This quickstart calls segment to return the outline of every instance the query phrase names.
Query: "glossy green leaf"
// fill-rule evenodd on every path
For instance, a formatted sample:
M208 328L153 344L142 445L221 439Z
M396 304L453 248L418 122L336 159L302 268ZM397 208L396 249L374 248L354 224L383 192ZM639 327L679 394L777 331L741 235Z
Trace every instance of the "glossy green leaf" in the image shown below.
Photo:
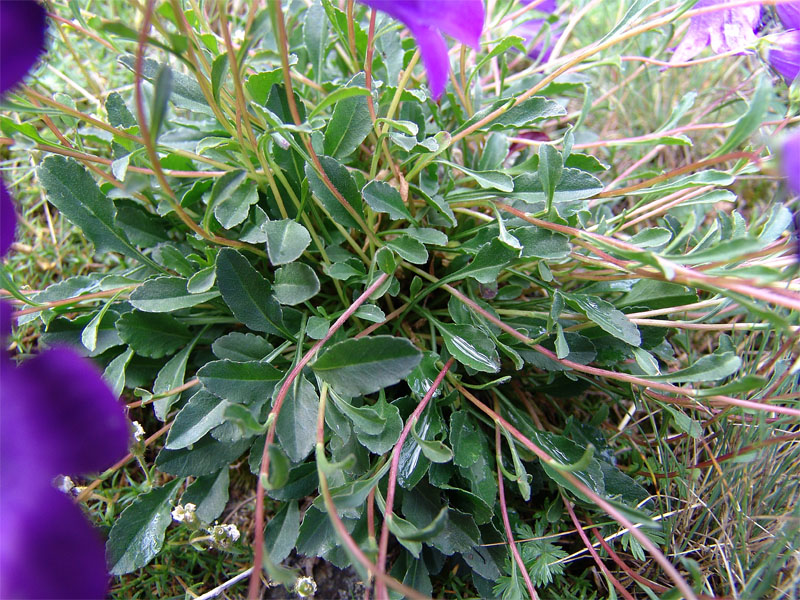
M299 535L300 523L300 517L297 500L293 500L284 504L280 509L268 522L265 531L264 542L272 561L277 564L286 559L294 548Z
M208 434L191 447L174 450L163 448L156 457L155 464L159 471L180 477L187 476L199 476L208 475L228 466L241 456L251 443L251 439L245 439L234 442L220 442Z
M302 33L303 37L303 44L309 56L309 61L313 69L314 77L317 82L321 81L322 72L325 59L325 55L327 46L329 22L321 3L312 3L306 11L304 20Z
M361 191L363 199L372 210L376 212L387 213L392 220L406 219L410 221L414 221L403 201L400 192L392 186L387 183L375 180L368 183Z
M475 370L488 373L497 373L500 369L500 360L495 345L487 335L479 329L470 325L444 324L436 321L437 328L441 334L448 351L461 363Z
M111 529L106 546L106 553L110 573L114 575L123 575L145 566L158 554L163 543L166 530L172 520L171 513L171 503L183 481L179 478L140 496L121 513Z
M313 165L309 163L304 167L310 189L337 223L347 228L358 228L356 221L314 170ZM363 217L361 196L353 178L345 167L333 158L325 156L319 156L320 162L329 180L333 186L358 214Z
M679 383L716 381L735 374L740 368L742 363L741 358L732 352L723 352L703 356L690 366L684 369L651 377L651 379Z
M176 318L168 314L148 313L137 311L132 311L122 315L116 322L116 328L121 339L132 347L137 354L151 358L159 358L173 353L182 347L186 346L192 338L188 328Z
M224 412L229 403L222 399L204 390L200 390L191 397L187 403L178 413L170 429L166 442L165 447L169 449L177 449L184 448L196 442L212 429L224 421Z
M277 420L277 435L281 445L291 461L295 463L299 462L306 458L314 448L316 441L316 418L319 401L315 388L304 376L300 376L290 387Z
M358 396L371 393L398 382L405 378L421 360L422 354L409 340L383 335L346 340L332 345L316 360L312 367L315 373L338 392L346 396Z
M320 290L320 283L314 270L306 263L294 262L276 270L273 289L276 298L281 305L295 305L306 301L315 296Z
M201 521L207 524L211 524L222 515L229 498L229 485L230 479L229 470L226 466L215 473L197 478L186 490L180 498L180 504L194 503L196 507L196 514Z
M283 375L279 370L269 364L257 361L237 362L225 359L206 363L197 373L197 376L208 391L217 396L233 403L250 404L268 399Z
M272 296L271 286L252 266L247 259L236 250L225 248L218 252L216 263L217 284L223 298L235 316L251 330L275 334L280 334L284 328L281 307Z
M415 239L407 235L403 235L387 242L387 246L396 252L403 259L413 264L425 264L428 260L428 252L424 245Z
M495 238L490 243L483 246L468 265L449 276L450 279L459 279L467 277L472 277L484 285L494 283L501 272L508 264L519 256L519 250L515 250L502 243L499 239Z
M250 207L258 201L258 189L256 183L248 179L246 172L237 170L228 172L216 180L212 188L209 203L217 220L225 229L230 229L244 222L250 212Z
M299 258L311 242L310 234L304 226L291 219L284 219L277 221L268 221L264 226L266 237L267 251L272 265L279 265L290 263Z
M221 294L217 290L198 293L190 293L187 289L187 280L181 277L163 276L146 281L132 292L129 301L134 307L144 312L163 313L171 312L190 307L212 300Z
M641 335L637 327L620 311L607 301L595 296L571 295L566 297L568 303L587 316L588 319L595 323L606 332L623 341L634 346L639 346L641 342Z

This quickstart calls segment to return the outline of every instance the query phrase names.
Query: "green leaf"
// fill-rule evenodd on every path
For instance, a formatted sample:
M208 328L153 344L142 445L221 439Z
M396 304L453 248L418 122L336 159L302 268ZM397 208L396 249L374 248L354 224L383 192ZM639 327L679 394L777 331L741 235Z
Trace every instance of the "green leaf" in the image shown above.
M214 117L214 112L208 104L199 85L195 79L180 72L174 72L173 75L171 100L175 106L202 113ZM158 74L163 64L151 59L145 59L143 63L142 74L146 80L152 83ZM119 58L119 62L134 73L136 58L132 55L126 55ZM134 32L134 40L138 38L138 33Z
M673 372L651 377L653 380L685 383L690 382L704 382L720 380L736 373L740 368L742 363L741 358L733 352L722 352L703 356L692 365L686 368Z
M326 129L324 139L324 154L335 158L342 159L354 152L372 130L373 124L368 108L368 99L363 95L349 97L338 101ZM354 76L346 85L348 87L363 88L367 82L363 72Z
M512 178L508 175L499 171L477 171L469 169L461 165L440 159L437 162L454 168L462 172L468 177L476 182L482 189L494 189L506 192L512 192L514 187Z
M155 464L159 471L178 476L201 476L213 473L235 461L252 443L251 439L245 439L234 442L221 442L208 435L193 445L191 449L187 448L172 450L164 448L159 453L156 458Z
M500 360L494 343L483 331L470 325L447 324L435 322L436 326L442 335L445 345L452 356L465 365L480 372L497 373L500 369Z
M115 397L119 398L125 386L126 372L127 366L133 356L134 352L132 348L128 347L127 349L111 361L104 370L103 378L111 388Z
M468 265L448 276L448 280L461 279L468 277L472 277L482 284L487 285L495 282L502 271L508 264L519 256L520 251L511 249L495 237L490 243L483 246Z
M537 121L566 115L565 109L557 102L540 97L534 96L507 110L487 126L482 127L480 131L494 131L506 129L523 129ZM503 99L476 113L462 126L462 130L467 128L482 120L492 112L504 104L509 104L509 99Z
M314 448L316 441L316 419L319 401L315 388L304 376L301 376L292 383L289 389L277 421L277 435L282 447L292 462L297 463L306 458Z
M403 235L388 242L387 246L396 252L402 258L413 264L425 264L428 260L428 252L424 245L415 239L407 235Z
M333 158L325 156L319 156L320 162L328 178L335 188L357 213L363 217L361 207L361 196L354 180L347 168ZM336 222L346 228L358 228L358 224L347 210L327 187L315 171L311 163L306 163L305 171L311 191L320 201Z
M204 390L200 390L191 397L187 403L178 413L168 434L165 447L169 449L177 449L184 448L196 442L212 429L224 422L224 412L229 403L225 400L214 395Z
M641 335L637 327L625 315L608 302L598 297L581 295L565 295L569 304L587 316L588 319L595 323L606 332L627 343L638 347L641 343Z
M153 394L158 395L163 394L182 385L185 379L185 373L189 357L201 334L198 334L186 347L176 354L160 369L153 386ZM157 399L153 404L155 414L158 419L162 421L166 421L170 409L172 405L178 398L180 394L173 394Z
M161 219L147 212L134 203L118 200L114 203L116 207L115 223L117 227L123 230L128 240L136 246L147 248L156 246L160 243L169 241L169 237Z
M667 259L682 264L687 264L691 265L714 262L720 262L725 261L729 263L735 262L743 259L746 254L759 250L765 245L760 239L746 238L738 238L723 241L709 248L704 249L686 254L663 256Z
M388 471L391 465L391 461L387 461L372 475L334 487L329 490L334 504L340 513L342 509L357 508L363 506L370 492ZM319 496L314 504L322 511L325 507L322 496Z
M228 53L224 52L216 57L213 62L211 76L212 94L216 102L219 102L220 91L228 74L230 73Z
M325 60L328 36L328 29L329 21L321 4L314 2L308 8L305 15L302 32L303 38L303 44L308 54L310 63L313 69L314 77L317 82L321 81L323 67Z
M562 234L534 226L517 228L513 230L513 234L523 246L521 254L521 257L526 258L532 257L553 260L557 260L568 257L571 249L568 237Z
M134 307L144 312L161 313L171 312L191 307L218 297L220 293L216 290L192 294L187 291L187 280L181 277L163 276L146 281L131 293L129 301Z
M386 454L397 443L403 427L403 422L398 409L394 404L388 404L382 395L372 407L380 419L384 420L386 424L382 431L376 434L368 433L362 430L357 425L355 428L357 440L371 452L380 456Z
M275 221L268 221L264 227L267 238L266 242L268 255L272 265L279 265L290 263L299 258L311 242L310 234L304 226L290 219Z
M109 123L114 127L125 129L137 125L137 121L128 108L119 92L113 92L107 96L105 103L105 108L108 115Z
M733 150L749 139L754 132L761 127L768 110L773 90L769 77L761 75L756 90L746 111L737 121L733 129L726 140L712 153L711 157L720 156Z
M315 362L312 367L315 373L339 393L352 397L372 393L400 381L406 377L421 360L422 354L409 340L383 335L342 341L332 345Z
M592 175L582 170L564 167L559 182L554 191L553 202L556 207L561 204L569 205L594 196L605 189L602 182ZM517 198L531 204L541 203L543 209L548 198L538 172L520 175L514 179L514 191L508 197Z
M202 294L209 291L214 285L216 281L216 272L214 266L209 266L198 271L190 277L186 285L188 292L192 294ZM216 295L220 295L218 291Z
M265 531L264 542L273 563L278 564L288 557L298 540L300 524L298 504L295 499L284 504L281 508L268 522Z
M194 503L196 507L196 514L202 522L208 524L212 523L222 515L229 498L229 485L230 477L228 468L222 468L216 473L197 478L186 490L181 496L180 504Z
M561 179L563 168L563 160L561 154L552 146L548 144L540 144L538 154L539 160L538 173L546 199L549 203L553 200L556 188Z
M259 201L257 184L247 178L247 172L240 170L228 172L216 180L212 188L209 204L217 220L223 228L230 229L244 222L248 216L251 206Z
M274 291L275 297L281 305L295 305L307 301L320 291L320 283L314 270L308 264L297 262L293 262L275 271Z
M197 376L208 391L217 396L233 403L252 404L269 398L283 375L279 370L269 364L257 361L237 362L225 359L206 363L197 373Z
M449 507L447 514L447 523L437 535L430 539L429 544L436 548L448 557L456 552L463 553L467 552L480 543L481 534L472 516Z
M137 311L133 311L123 314L116 322L116 328L121 339L128 344L139 355L151 358L160 358L166 355L172 354L180 348L186 346L192 338L188 328L174 317L168 314L148 313Z
M106 554L110 573L114 575L123 575L145 566L158 554L163 543L166 530L171 521L171 503L184 480L176 479L163 486L140 496L122 512L111 529L106 546Z
M356 430L367 434L376 435L381 433L386 427L386 416L378 412L374 406L368 406L356 407L351 405L346 398L341 397L332 391L330 396L336 406L353 424Z
M217 339L212 343L212 351L217 358L222 359L227 359L238 362L245 362L253 360L259 361L267 357L274 348L264 337L251 333L232 332Z
M224 247L218 254L216 262L217 284L224 300L235 316L251 330L274 334L285 333L281 308L271 294L271 288L269 284L238 251Z
M423 453L427 459L434 463L446 463L453 459L453 451L442 442L437 440L425 440L418 437L412 428L412 434L415 440L421 448Z
M161 270L153 261L139 252L128 240L115 223L115 208L113 202L103 194L89 173L76 161L59 156L47 156L38 169L38 176L48 194L48 199L60 212L64 217L81 230L88 240L92 242L98 252L117 252Z
M403 201L399 191L387 183L375 180L368 183L362 190L362 195L363 199L372 210L376 212L388 213L392 220L398 220L405 219L414 222L414 220Z
M159 67L154 84L154 93L152 99L150 114L150 135L153 141L157 140L164 124L166 115L168 110L168 102L172 92L173 82L173 73L169 66L164 64Z

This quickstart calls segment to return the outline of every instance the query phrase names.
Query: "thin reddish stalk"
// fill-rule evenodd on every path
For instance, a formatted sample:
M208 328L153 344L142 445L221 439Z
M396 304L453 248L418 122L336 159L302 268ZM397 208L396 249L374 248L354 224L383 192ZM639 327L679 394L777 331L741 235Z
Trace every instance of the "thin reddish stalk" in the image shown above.
M571 503L562 491L561 495L562 499L582 541L595 562L613 585L626 600L634 600L633 596L626 589L613 575L600 558L583 529L572 507Z
M597 529L592 527L590 530L601 545L615 563L630 577L636 581L648 587L658 593L662 593L668 591L667 587L661 585L651 581L632 570L616 553L613 549L602 536ZM591 525L591 520L587 518L587 520Z
M253 546L254 560L254 568L250 578L249 599L255 600L259 595L261 564L263 555L264 517L264 493L263 480L268 477L269 461L269 449L275 438L277 419L286 396L291 385L315 354L330 338L370 296L377 289L381 286L389 275L384 273L362 293L334 323L325 336L315 343L313 347L303 356L296 366L292 369L281 387L269 416L271 420L262 454L262 458L257 485L256 500L255 529Z
M316 435L316 452L320 492L323 498L327 512L340 538L349 551L367 571L373 575L384 588L387 586L414 600L429 600L425 595L401 583L392 577L377 569L376 565L370 561L349 533L340 518L329 489L324 469L319 466L324 459L324 419L327 394L327 390L323 389L321 395L318 409Z
M501 436L499 424L495 422L495 437L496 451L498 466L497 471L499 500L504 527L509 546L514 559L523 577L529 594L532 600L538 600L538 596L531 580L530 576L517 548L513 535L510 523L505 495L503 474L499 464L501 460Z
M384 522L382 526L377 567L380 573L385 573L389 536L389 524L391 520L399 466L400 454L405 441L412 428L433 396L455 360L451 357L444 366L423 398L408 419L394 448L390 467L384 516ZM386 588L381 580L376 585L376 600L383 600L387 599Z
M615 507L592 490L570 472L563 469L560 474L576 488L621 525L648 551L653 558L664 570L687 600L698 600L697 596L685 580L654 543ZM460 384L455 384L456 389L474 405L493 420L499 423L513 436L541 460L553 464L559 464L548 453L534 443L502 417L486 405Z

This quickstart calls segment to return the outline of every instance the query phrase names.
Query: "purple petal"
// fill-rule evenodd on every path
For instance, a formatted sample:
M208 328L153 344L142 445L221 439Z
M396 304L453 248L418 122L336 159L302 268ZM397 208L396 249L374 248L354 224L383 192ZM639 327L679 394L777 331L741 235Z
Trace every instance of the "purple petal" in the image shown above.
M777 5L776 8L781 21L787 29L800 29L800 2L790 2L783 4Z
M557 11L557 5L556 0L546 0L535 7L535 10L550 13ZM526 5L530 4L534 0L521 0L521 4Z
M755 42L756 38L755 32L760 16L761 6L748 6L740 8L721 10L696 16L690 19L690 24L684 37L676 48L670 62L676 63L685 62L700 53L706 46L711 45L713 51L717 53L732 52L739 52ZM700 8L725 3L725 0L700 0L693 8Z
M782 169L787 179L789 186L795 194L800 194L800 131L791 136L784 144L782 151Z
M781 75L789 86L797 77L800 72L800 30L791 30L782 32L770 36L773 42L767 53L767 59L771 66Z
M552 24L549 35L545 33L540 34L541 27L548 21L545 19L532 19L523 23L514 29L512 33L520 36L525 39L525 45L528 50L528 56L534 60L541 59L542 62L546 62L549 58L555 45L563 30L563 25L559 22ZM538 37L538 41L531 47L531 42Z
M21 478L29 477L49 482L59 474L73 475L104 469L125 455L130 437L129 425L123 410L94 364L68 349L49 350L15 368L7 357L0 358L3 383L0 393L0 467L4 477Z
M19 82L30 69L44 50L46 19L46 12L40 4L31 0L1 0L0 5L0 96Z
M410 29L417 42L426 71L431 92L433 97L438 99L445 89L450 68L449 58L447 46L441 33L432 28L416 26Z
M65 495L52 487L47 481L39 485L32 485L26 481L26 474L13 478L7 478L4 471L0 501L0 513L2 517L2 534L0 538L0 597L4 599L104 599L108 582L103 543L77 506Z
M13 203L4 181L0 180L0 257L4 256L10 247L14 239L16 224L16 216Z
M468 45L478 48L484 22L484 9L483 0L359 0L363 3L384 12L401 21L413 31L417 28L424 27L438 30Z

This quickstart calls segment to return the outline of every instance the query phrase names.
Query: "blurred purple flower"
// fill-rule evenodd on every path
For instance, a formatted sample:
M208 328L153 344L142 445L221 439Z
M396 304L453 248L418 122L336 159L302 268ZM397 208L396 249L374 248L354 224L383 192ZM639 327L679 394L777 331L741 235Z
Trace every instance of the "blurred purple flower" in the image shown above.
M22 79L44 50L46 15L44 8L36 2L25 0L1 0L0 5L0 88L0 97ZM0 256L5 255L13 240L16 221L12 200L4 182L0 179Z
M0 508L3 524L0 539L0 598L104 598L108 580L103 542L71 499L53 486L53 479L62 474L76 474L102 470L125 455L131 434L123 409L93 364L69 349L50 349L17 367L5 353L0 358L2 393L0 400ZM3 303L3 339L9 329L8 304Z
M767 52L767 59L770 64L781 76L788 85L791 85L800 72L800 31L798 28L770 35L771 44Z
M545 12L551 13L557 11L557 5L556 0L545 0L536 6L535 9L540 11ZM526 5L530 4L535 0L521 0L521 4Z
M555 45L563 30L563 24L560 20L551 25L550 35L541 35L541 30L547 21L547 19L539 18L534 18L520 24L512 32L523 37L526 41L527 54L531 59L546 62L549 58ZM555 0L550 0L536 6L535 10L550 13L557 11L557 5ZM534 0L522 0L522 4L529 4ZM532 45L533 40L538 40Z
M714 53L735 52L743 51L756 40L755 32L760 19L761 7L757 5L715 11L699 15L691 18L687 32L676 48L670 62L675 63L685 62L698 54L706 47L710 45ZM728 0L701 0L693 7L697 9L720 4L725 4Z
M0 538L0 598L104 598L108 580L103 543L71 500L53 486L53 479L62 474L76 474L103 469L125 454L130 436L129 426L123 410L93 364L68 349L51 349L17 367L6 353L0 350L0 514L3 523ZM44 8L33 1L1 0L0 5L0 93L4 93L22 78L43 50L46 23ZM0 179L0 257L8 250L14 237L15 214L9 192ZM0 344L4 345L11 328L11 309L7 303L0 303Z
M788 29L800 29L800 2L790 2L784 4L776 5L776 9L783 25Z
M445 88L450 66L447 46L442 33L478 49L484 22L484 8L482 0L358 0L364 4L384 12L404 23L412 33L419 47L428 78L432 94L436 98L440 97Z

